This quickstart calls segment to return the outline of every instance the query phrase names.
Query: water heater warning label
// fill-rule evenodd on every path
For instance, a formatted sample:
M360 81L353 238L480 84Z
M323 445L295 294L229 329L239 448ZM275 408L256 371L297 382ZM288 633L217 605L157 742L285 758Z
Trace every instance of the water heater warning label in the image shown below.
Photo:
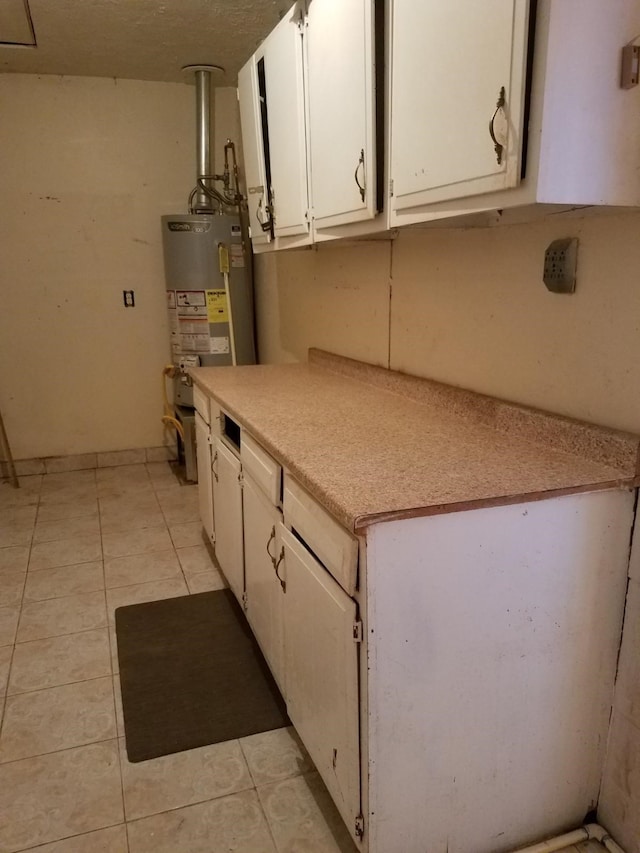
M227 300L226 292L224 289L206 290L207 312L209 324L225 323L229 323Z
M167 290L167 302L172 344L173 355L208 353L210 346L209 325L205 291L181 290L175 291Z

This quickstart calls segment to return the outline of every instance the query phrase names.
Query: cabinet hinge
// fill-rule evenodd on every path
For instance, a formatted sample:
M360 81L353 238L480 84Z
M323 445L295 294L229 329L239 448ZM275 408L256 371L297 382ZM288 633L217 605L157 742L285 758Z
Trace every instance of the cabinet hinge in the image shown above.
M356 837L362 838L364 834L364 818L362 814L356 815L355 821L354 832Z
M363 639L363 627L361 621L356 621L353 625L353 638L355 643L361 643Z
M244 472L240 471L237 478L239 484L242 489L244 485L244 480L243 473Z
M389 185L389 196L393 198L394 192L394 180L390 178Z
M241 597L243 609L246 611L248 608L248 603L247 594L248 593L244 592Z

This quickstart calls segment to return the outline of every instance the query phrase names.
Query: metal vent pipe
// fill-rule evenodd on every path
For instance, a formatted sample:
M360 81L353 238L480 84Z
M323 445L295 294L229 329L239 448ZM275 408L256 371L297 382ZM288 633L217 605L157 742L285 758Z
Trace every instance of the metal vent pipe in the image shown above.
M224 71L221 67L213 65L193 65L186 66L181 70L195 73L196 100L196 158L197 182L205 176L212 174L211 165L211 74L215 71ZM209 196L198 187L193 204L195 211L208 212L213 211Z

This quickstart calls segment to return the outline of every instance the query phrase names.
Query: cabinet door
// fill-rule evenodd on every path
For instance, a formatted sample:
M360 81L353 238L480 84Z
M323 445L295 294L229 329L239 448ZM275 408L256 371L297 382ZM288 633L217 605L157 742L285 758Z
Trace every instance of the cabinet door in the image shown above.
M218 439L216 443L212 466L213 478L214 516L216 534L215 551L217 559L230 587L240 602L244 592L243 538L242 501L242 490L240 481L241 465L240 460Z
M308 105L312 209L316 229L370 219L376 215L376 171L374 56L374 0L309 0L307 23Z
M257 245L265 244L271 241L271 230L264 230L262 225L269 222L268 181L267 177L263 134L262 111L259 89L258 72L255 55L243 66L238 75L238 92L246 185L247 189L249 225L252 242Z
M275 565L281 550L280 537L280 524L282 516L279 510L271 504L249 475L245 471L243 491L246 607L246 616L280 689L284 693L283 599L284 593L277 575Z
M392 210L400 210L447 199L454 199L513 187L520 182L528 31L528 0L450 0L446 3L423 2L419 0L394 0L392 8L391 85L390 93ZM504 149L499 164L490 129ZM496 108L504 86L504 108Z
M210 541L214 543L213 491L212 493L211 448L210 429L197 411L195 417L196 447L198 478L198 491L200 515L203 527Z
M347 826L354 832L356 818L360 811L358 645L354 638L356 605L312 555L286 528L282 527L281 532L285 553L285 575L286 589L284 600L286 690L287 710Z
M279 237L302 235L309 233L307 171L302 34L302 15L300 4L296 4L284 17L264 43L260 51L264 65L271 178L271 197L274 220L274 236Z

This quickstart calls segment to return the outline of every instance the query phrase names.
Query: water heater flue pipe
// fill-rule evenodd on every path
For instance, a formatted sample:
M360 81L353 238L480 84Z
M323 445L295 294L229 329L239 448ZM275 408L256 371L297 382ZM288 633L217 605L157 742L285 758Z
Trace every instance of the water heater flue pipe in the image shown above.
M621 847L615 842L604 828L597 824L589 824L567 834L520 849L515 853L555 853L568 847L589 840L595 840L601 843L609 853L624 853Z
M190 65L182 68L184 72L193 73L195 77L196 97L196 166L197 170L195 195L192 204L192 212L212 212L212 206L211 199L201 187L200 182L207 176L211 175L211 76L213 72L221 72L225 71L220 66L212 65Z

